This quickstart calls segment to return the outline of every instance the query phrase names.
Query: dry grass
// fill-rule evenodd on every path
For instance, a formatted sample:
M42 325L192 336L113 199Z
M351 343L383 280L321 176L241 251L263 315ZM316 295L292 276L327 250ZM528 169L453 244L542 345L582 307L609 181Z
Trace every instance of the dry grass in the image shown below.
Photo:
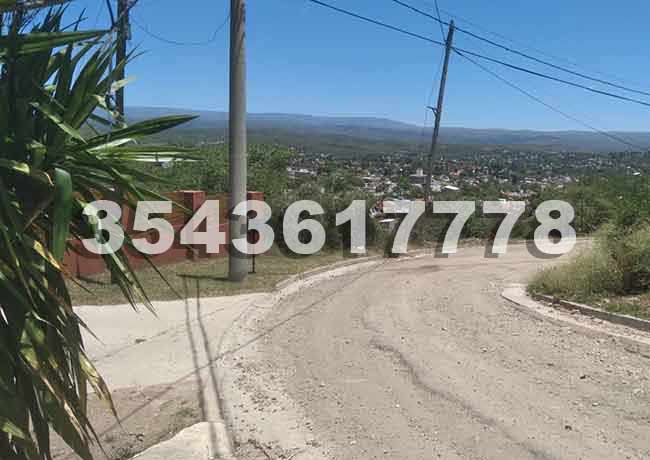
M587 298L622 291L622 276L609 256L598 248L596 248L579 254L567 264L550 267L539 272L529 285L529 291L568 299Z
M206 297L227 296L247 293L272 291L278 282L290 276L343 260L349 256L340 251L325 251L314 255L303 257L288 256L276 248L266 254L256 258L256 274L251 274L244 282L237 284L228 281L228 257L188 261L159 268L173 290L151 269L144 269L138 272L139 278L152 301L172 300L184 297L188 294L187 290L195 286L197 278L201 283L201 296ZM109 274L103 274L79 281L90 293L71 282L69 286L74 305L109 305L125 303L125 299L117 286L111 283Z
M624 296L602 297L598 298L588 299L590 305L615 313L623 314L650 320L650 294L647 293L638 295Z
M579 254L567 264L556 266L540 271L528 286L530 292L554 296L563 299L588 304L612 312L650 319L650 228L642 227L621 238L611 239L602 232L594 248Z

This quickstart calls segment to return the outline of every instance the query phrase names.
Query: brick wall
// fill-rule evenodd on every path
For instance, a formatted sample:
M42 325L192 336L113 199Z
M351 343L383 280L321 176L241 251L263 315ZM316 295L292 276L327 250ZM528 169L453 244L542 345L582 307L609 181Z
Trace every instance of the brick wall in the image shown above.
M229 209L229 200L227 194L209 195L202 191L180 191L166 194L167 198L188 208L192 213L188 214L174 204L172 214L165 214L165 219L173 225L175 236L174 243L168 251L160 255L150 256L150 260L158 266L177 263L187 260L194 260L211 257L220 257L227 254L228 244L221 245L218 254L207 254L204 244L193 247L180 245L180 232L195 212L199 210L206 200L218 200L220 204L220 231L226 233L226 241L229 242L227 214ZM64 264L69 273L77 277L86 277L101 273L107 269L101 256L93 254L86 250L81 242L77 240L71 240L65 257ZM128 206L123 207L122 223L127 233L133 238L146 238L153 243L157 238L157 231L143 232L132 231L133 226L134 212ZM149 265L145 258L135 250L126 249L127 256L132 266L136 269ZM264 194L260 192L248 192L248 200L264 200ZM198 228L198 231L205 230L205 222Z

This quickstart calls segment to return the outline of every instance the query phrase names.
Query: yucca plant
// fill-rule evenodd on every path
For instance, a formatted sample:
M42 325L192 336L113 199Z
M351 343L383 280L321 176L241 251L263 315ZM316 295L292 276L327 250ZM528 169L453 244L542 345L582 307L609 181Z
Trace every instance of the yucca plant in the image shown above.
M89 445L97 439L86 415L87 384L112 408L111 397L106 385L85 354L80 329L84 325L72 308L66 285L66 272L62 262L71 239L91 238L101 233L95 222L84 218L82 212L87 203L102 198L133 206L141 199L163 199L146 189L144 183L154 179L139 172L137 161L154 154L151 147L135 144L134 140L172 127L191 119L183 116L167 117L127 126L112 109L108 95L125 82L114 79L123 61L112 68L115 47L110 33L103 31L79 31L76 27L62 26L64 10L56 9L42 15L28 33L19 15L13 15L8 34L0 37L0 448L1 460L50 459L50 430L55 430L82 459L91 459ZM150 305L123 251L103 257L114 279L130 302ZM155 152L175 152L179 149L156 147Z

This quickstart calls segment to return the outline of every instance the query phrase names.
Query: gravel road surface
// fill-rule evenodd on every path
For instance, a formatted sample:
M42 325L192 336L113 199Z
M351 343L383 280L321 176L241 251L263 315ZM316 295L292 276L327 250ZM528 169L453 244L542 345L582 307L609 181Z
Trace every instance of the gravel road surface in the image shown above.
M617 338L583 333L579 328L540 320L517 309L500 296L505 285L524 282L550 260L539 260L522 245L510 247L506 257L485 259L483 248L466 248L446 259L427 257L377 263L326 280L288 296L272 308L259 308L243 318L226 345L232 348L222 370L229 415L239 443L251 439L265 447L265 455L290 454L296 460L311 458L350 459L548 459L650 459L650 358L628 350Z

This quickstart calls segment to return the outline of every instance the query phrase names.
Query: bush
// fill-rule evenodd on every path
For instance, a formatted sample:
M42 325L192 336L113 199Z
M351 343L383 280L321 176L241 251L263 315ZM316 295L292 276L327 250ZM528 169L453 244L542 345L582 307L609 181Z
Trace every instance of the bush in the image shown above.
M650 289L650 225L646 224L638 225L630 229L622 229L609 223L603 228L601 236L601 247L613 261L618 270L623 274L623 291L627 293L645 291Z
M619 295L639 293L650 290L650 224L638 224L631 228L620 227L613 223L607 223L596 235L596 244L591 251L581 253L570 262L564 265L546 269L539 273L529 286L531 291L570 298L577 298L605 294Z
M576 299L588 297L595 295L623 291L623 277L621 271L617 269L613 260L605 252L597 248L595 250L582 252L570 263L545 269L538 273L528 287L531 292Z
M341 249L349 252L351 244L350 237L350 224L336 226L336 215L347 208L355 200L361 200L366 202L366 210L369 211L373 203L372 199L360 192L335 193L325 192L314 184L305 184L296 190L288 192L281 196L275 196L268 200L274 214L269 224L274 228L276 243L281 247L285 247L283 235L283 221L286 210L291 204L301 200L313 200L323 207L324 215L308 217L319 221L324 228L326 237L325 248L330 249ZM386 239L385 232L377 221L370 216L368 211L366 218L366 247L380 247Z
M102 96L109 94L123 62L112 68L115 46L108 33L76 31L76 27L62 24L63 10L58 9L34 17L43 19L39 24L24 23L22 14L12 14L9 20L11 32L0 40L0 242L0 459L15 460L51 459L50 437L53 430L84 460L91 460L90 443L98 440L88 419L87 404L88 385L114 411L108 388L86 354L81 335L82 322L73 309L65 281L69 274L62 264L72 241L101 236L102 228L95 218L85 218L83 212L87 204L101 197L134 208L138 201L158 198L143 182L149 178L136 169L142 158L151 158L161 152L171 155L179 149L136 145L131 142L187 122L194 117L168 117L136 123L127 128ZM129 264L124 248L103 257L115 283L134 307L140 302L153 308ZM32 32L22 33L31 26Z

